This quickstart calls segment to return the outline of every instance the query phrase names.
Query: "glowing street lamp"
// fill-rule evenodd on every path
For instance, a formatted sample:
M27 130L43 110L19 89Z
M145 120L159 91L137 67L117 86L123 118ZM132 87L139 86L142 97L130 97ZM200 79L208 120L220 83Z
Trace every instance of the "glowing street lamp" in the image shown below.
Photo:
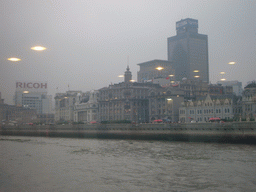
M45 47L39 46L34 46L36 47L31 47L32 50L38 51L42 51L46 49Z
M199 78L201 76L194 76L195 78Z
M234 61L228 63L229 65L233 65L237 62L232 62Z
M130 82L135 82L135 80L130 80Z
M192 72L198 73L199 71L200 70L195 70Z
M171 77L175 76L171 74L172 75L168 75Z
M224 81L227 79L223 78L219 80Z
M120 75L117 77L124 77L124 75Z
M227 74L224 72L220 72L221 75Z
M22 60L19 58L11 57L13 58L8 58L7 60L16 62Z

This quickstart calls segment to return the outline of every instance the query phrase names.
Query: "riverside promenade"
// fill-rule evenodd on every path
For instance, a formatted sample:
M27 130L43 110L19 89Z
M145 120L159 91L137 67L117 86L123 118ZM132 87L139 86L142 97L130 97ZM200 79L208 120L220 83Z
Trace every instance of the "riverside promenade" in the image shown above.
M27 136L36 136L59 137L89 138L110 139L128 139L151 140L181 141L196 142L210 142L231 143L235 143L256 144L256 122L230 122L221 124L217 123L199 123L165 124L160 123L158 124L90 124L68 125L34 125L12 126L2 126L0 130L0 135Z

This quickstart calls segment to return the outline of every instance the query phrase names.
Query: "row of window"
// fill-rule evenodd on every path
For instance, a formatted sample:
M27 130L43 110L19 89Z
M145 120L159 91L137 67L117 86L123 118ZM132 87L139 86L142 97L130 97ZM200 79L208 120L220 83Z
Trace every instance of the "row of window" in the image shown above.
M205 114L209 114L214 113L214 109L204 109L203 112ZM228 108L226 108L222 111L225 113L230 113L230 109ZM192 115L190 114L195 114L195 110L189 110L189 114ZM217 113L221 113L222 110L220 109L216 109L215 112ZM186 114L186 111L184 110L180 110L180 114ZM197 110L197 114L202 114L202 110Z

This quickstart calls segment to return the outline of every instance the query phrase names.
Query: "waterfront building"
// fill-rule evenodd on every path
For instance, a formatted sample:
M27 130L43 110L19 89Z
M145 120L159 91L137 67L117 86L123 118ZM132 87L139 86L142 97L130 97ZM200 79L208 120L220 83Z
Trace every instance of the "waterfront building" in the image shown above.
M4 103L4 99L1 98L1 91L0 94L0 122L7 125L10 124L14 125L15 124L25 124L30 123L37 122L37 113L35 109L33 109L26 107L13 105L9 105Z
M242 118L247 120L247 121L251 120L255 120L256 122L256 82L254 81L250 83L244 88L244 90L242 94Z
M79 92L76 97L76 102L74 106L74 122L81 122L85 123L96 122L98 121L98 109L99 111L98 104L98 99L99 95L98 91L90 91L86 96L88 97L82 96Z
M55 122L54 113L50 113L52 114L37 114L37 121L33 121L36 123L40 123L38 124L45 125L54 124Z
M226 86L219 84L209 84L208 89L208 91L211 96L214 95L233 95L233 87L231 86Z
M157 84L132 82L132 75L128 66L124 75L124 82L123 82L99 89L99 120L102 121L114 121L127 120L138 123L144 123L149 122L149 118L148 97L149 89L155 87L161 87Z
M47 95L47 83L45 82L27 82L17 81L16 84L16 88L15 92L14 101L15 105L19 107L24 107L32 109L35 109L38 114L47 114L52 113L52 97L51 95Z
M167 40L168 42L168 60L174 64L172 66L175 71L175 79L181 81L184 77L189 79L198 78L205 82L209 83L209 74L208 51L208 39L207 35L199 34L198 31L198 20L187 18L188 19L183 19L177 22L176 23L176 32L177 32L176 36L169 37Z
M186 101L191 100L195 101L197 97L206 96L208 93L209 92L208 87L208 83L203 81L199 79L190 79L184 78L180 81L179 85L180 89L182 89L184 92L184 100Z
M174 79L175 73L175 72L172 66L172 62L164 60L151 60L153 61L149 61L137 64L140 68L140 71L137 72L137 78L139 83L145 82L149 82L159 78L167 78L169 81Z
M148 98L149 100L149 114L150 122L152 122L155 120L160 119L164 120L163 119L167 122L178 122L179 120L179 108L182 101L183 103L184 97L184 91L178 88L170 86L166 86L168 87L160 87L152 88L150 89Z
M233 95L220 95L216 96L212 95L211 97L208 93L208 95L204 97L198 98L194 101L191 100L187 101L181 103L181 107L179 109L179 121L182 122L189 122L192 120L194 120L198 122L208 122L210 118L214 117L218 117L221 119L230 120L234 118L236 112L233 108L237 108L237 98Z
M58 122L72 122L74 119L74 108L76 101L77 95L79 94L84 96L86 94L81 91L68 91L65 93L56 93L55 98L55 121Z
M223 86L232 86L233 90L233 93L237 95L238 96L242 96L243 89L242 86L242 82L237 81L237 80L233 81L218 81L217 84L221 84Z

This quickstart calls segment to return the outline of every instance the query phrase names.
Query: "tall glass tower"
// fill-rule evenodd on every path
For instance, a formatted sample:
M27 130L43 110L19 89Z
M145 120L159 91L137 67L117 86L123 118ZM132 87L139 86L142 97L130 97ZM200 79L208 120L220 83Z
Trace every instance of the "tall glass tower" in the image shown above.
M193 79L197 78L205 82L209 82L209 74L208 51L208 39L207 35L198 34L198 20L187 18L188 19L183 19L177 22L176 23L176 27L177 35L172 37L168 37L168 61L173 62L173 66L175 73L176 80L180 80L183 78Z

